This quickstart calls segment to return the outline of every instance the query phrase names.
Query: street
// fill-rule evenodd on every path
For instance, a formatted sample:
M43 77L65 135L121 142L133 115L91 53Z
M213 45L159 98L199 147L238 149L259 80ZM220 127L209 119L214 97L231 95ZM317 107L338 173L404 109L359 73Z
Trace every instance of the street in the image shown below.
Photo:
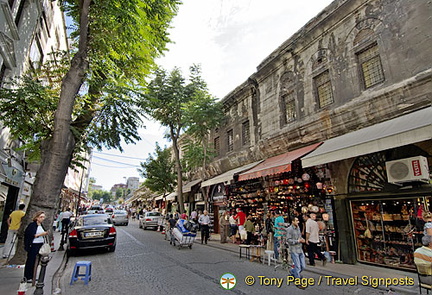
M239 294L294 294L386 294L386 292L357 284L353 286L329 286L328 279L307 271L303 273L304 279L301 283L313 285L303 290L297 289L292 281L288 286L287 271L280 269L274 270L274 267L244 259L239 260L238 254L206 245L195 243L191 249L186 247L179 249L170 245L160 232L138 229L138 222L132 222L126 227L117 227L118 236L116 253L98 253L94 251L89 251L70 258L65 271L61 279L62 293L66 295L79 294L187 294L223 294L231 292ZM92 261L92 279L87 286L83 281L77 281L73 285L69 285L75 262L85 260ZM225 273L232 273L237 280L235 288L226 291L220 284L220 278ZM245 280L246 276L249 284L254 280L251 286L246 285ZM329 285L338 283L334 281Z

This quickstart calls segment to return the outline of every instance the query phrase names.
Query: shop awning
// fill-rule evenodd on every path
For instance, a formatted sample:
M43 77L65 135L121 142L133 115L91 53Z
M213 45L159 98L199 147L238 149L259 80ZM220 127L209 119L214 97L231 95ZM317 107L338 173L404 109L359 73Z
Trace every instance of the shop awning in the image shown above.
M432 139L432 106L424 109L368 127L337 137L327 140L317 149L302 159L302 167L308 167L333 162L385 150Z
M309 153L317 148L322 142L311 145L292 151L273 157L267 159L255 167L239 175L239 181L257 178L269 175L277 174L291 171L291 162Z
M173 192L169 194L165 197L166 202L167 201L171 201L175 200L175 199L177 195L177 193L175 192ZM163 195L161 195L157 197L156 196L155 201L163 200L164 199Z
M191 192L193 186L194 186L201 182L201 180L196 180L189 182L182 187L182 192L185 193Z
M201 187L204 187L209 186L214 184L223 183L227 181L229 181L233 179L234 175L242 172L252 168L253 167L257 165L263 161L259 161L239 167L228 171L215 177L210 179L203 182L202 181Z

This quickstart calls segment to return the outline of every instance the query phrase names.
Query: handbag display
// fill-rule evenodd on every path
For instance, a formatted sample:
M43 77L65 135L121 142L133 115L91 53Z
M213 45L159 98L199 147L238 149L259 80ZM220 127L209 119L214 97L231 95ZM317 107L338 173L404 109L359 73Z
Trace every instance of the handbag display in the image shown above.
M47 236L44 236L44 242L42 246L39 251L39 254L42 256L48 256L51 252L51 247L48 240Z

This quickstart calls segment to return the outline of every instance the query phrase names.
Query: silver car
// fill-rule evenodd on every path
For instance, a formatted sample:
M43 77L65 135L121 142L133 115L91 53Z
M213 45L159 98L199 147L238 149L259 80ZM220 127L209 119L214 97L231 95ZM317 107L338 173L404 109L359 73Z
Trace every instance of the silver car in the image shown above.
M123 210L114 210L111 216L112 222L113 220L114 225L125 225L127 226L129 222L128 214L127 211Z
M152 227L156 230L161 220L163 220L163 217L160 212L147 212L142 216L140 216L139 223L139 228L141 228L145 229L148 227Z

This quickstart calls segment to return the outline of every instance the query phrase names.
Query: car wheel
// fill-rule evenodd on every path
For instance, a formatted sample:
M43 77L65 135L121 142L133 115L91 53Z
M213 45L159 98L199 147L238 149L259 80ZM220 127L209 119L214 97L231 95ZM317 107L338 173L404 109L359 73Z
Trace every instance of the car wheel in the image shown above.
M116 246L115 245L110 247L108 249L109 252L115 252Z
M128 223L125 223L125 226L128 226Z
M146 230L146 228L147 227L143 226L143 229Z

